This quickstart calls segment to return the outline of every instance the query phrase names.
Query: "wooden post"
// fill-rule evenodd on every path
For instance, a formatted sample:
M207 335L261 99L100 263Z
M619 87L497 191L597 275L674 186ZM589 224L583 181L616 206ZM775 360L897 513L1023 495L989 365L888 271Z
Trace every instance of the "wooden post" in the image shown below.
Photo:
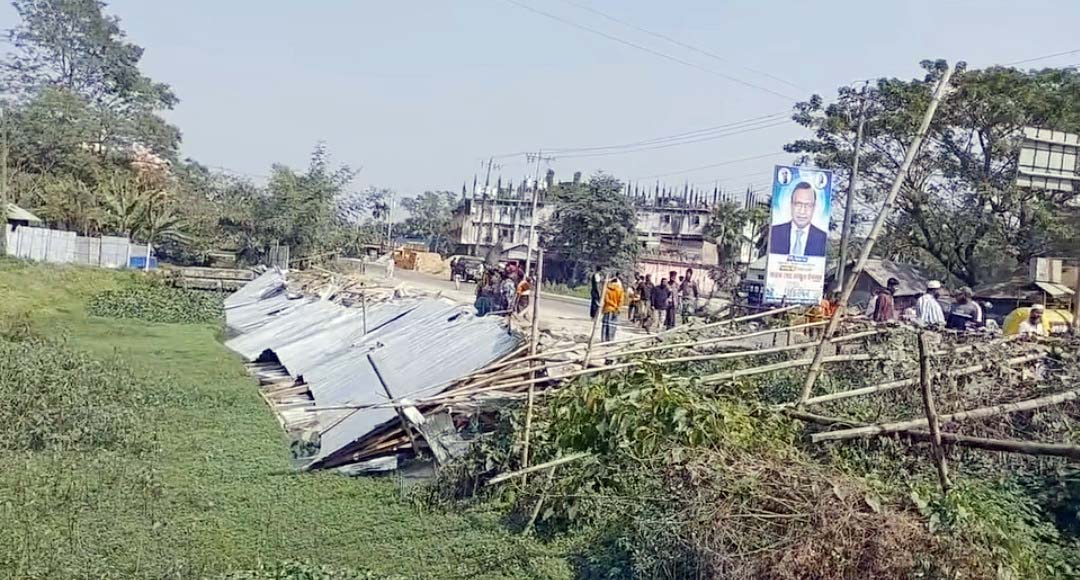
M532 290L532 322L530 334L529 356L536 356L538 343L538 324L539 316L540 288L543 270L543 250L539 249L535 280ZM531 428L534 406L536 373L533 369L536 360L530 360L530 382L528 386L523 446L522 451L522 468L527 468L529 464L529 459ZM527 483L527 473L522 478L522 484Z
M420 452L415 437L401 408L400 404L395 404L394 408L397 414L402 427L409 439L415 456L420 458ZM388 398L393 402L394 398L370 353L367 356L368 361Z
M914 160L920 148L938 107L946 92L953 70L953 66L948 66L944 72L936 87L916 134L905 152L905 156L880 212L876 218L858 259L843 285L837 308L824 332L807 375L800 400L800 406L811 396L814 385L821 369L821 362L824 357L828 339L835 333L843 316L857 281L869 259L876 241L880 236Z
M940 426L937 413L935 407L931 384L930 361L930 351L925 331L921 331L918 336L920 371L920 384L924 408L931 437L931 450L937 469L943 495L948 493L950 486L947 466L942 445Z
M842 284L847 260L849 240L851 232L852 210L858 179L859 163L864 131L867 87L865 84L859 95L860 100L856 138L854 145L852 168L847 190L846 202L843 216L837 273L833 286L836 291Z

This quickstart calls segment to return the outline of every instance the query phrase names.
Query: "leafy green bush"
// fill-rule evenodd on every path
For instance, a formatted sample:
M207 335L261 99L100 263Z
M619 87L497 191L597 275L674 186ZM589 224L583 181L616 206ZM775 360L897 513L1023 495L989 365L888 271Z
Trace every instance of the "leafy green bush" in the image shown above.
M960 480L945 497L931 488L930 484L919 486L911 493L911 498L921 513L927 518L930 532L945 533L962 538L984 554L987 560L994 565L1000 577L1021 578L1076 578L1080 571L1080 545L1063 539L1051 520L1046 518L1034 501L1015 486L982 481Z
M140 320L159 323L212 324L221 320L223 316L223 304L221 294L214 292L203 292L171 287L161 282L151 281L139 281L127 287L102 292L92 297L87 306L88 313L93 316Z
M138 415L142 402L141 383L120 365L100 362L70 348L61 342L30 339L18 342L0 340L0 397L4 402L0 407L0 448L21 451L115 449L124 449L139 445L143 437L138 428Z

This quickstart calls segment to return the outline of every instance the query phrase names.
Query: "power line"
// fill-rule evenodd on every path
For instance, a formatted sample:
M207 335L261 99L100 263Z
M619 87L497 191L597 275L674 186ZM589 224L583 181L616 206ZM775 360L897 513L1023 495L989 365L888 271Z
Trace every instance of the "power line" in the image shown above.
M749 67L735 63L730 60L711 52L660 33L652 31L635 24L622 20L611 15L586 5L570 0L562 0L566 3L587 11L619 24L660 39L727 64L732 65L752 73L763 76L801 91L810 92L803 87L798 86L783 78Z
M757 89L789 101L795 101L799 99L768 88L694 63L621 38L556 15L532 7L515 0L504 0L504 1L523 9L556 21L607 39L651 54L682 65L700 70L748 87Z
M605 156L629 154L705 142L765 129L786 125L792 121L789 120L782 120L772 123L749 127L739 130L734 130L724 133L720 133L696 139L686 140L632 149L589 153L564 155L558 155L558 158L565 159L574 159Z
M632 179L632 181L639 181L687 173L749 161L790 154L786 152L773 152L749 157L700 166L681 170L658 174L644 176Z
M549 151L556 154L595 151L622 148L627 148L661 143L686 138L693 138L702 136L706 134L747 125L755 124L766 121L774 121L787 116L788 112L780 112L730 123L659 137L652 138L629 143L612 145L584 147L548 148Z
M1057 57L1070 55L1080 53L1080 48L1070 50L1036 57L1017 61L1004 64L1003 66L1011 66L1044 60Z

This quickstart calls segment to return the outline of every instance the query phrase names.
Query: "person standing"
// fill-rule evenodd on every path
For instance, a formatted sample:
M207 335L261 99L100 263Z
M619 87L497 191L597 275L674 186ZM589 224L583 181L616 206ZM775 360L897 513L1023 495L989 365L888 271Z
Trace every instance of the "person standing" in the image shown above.
M670 288L667 279L662 278L659 283L653 288L652 295L653 319L658 321L661 313L667 314L670 300ZM664 324L669 328L673 326L673 322L669 325L670 318L665 317ZM651 322L650 324L650 332L651 330Z
M503 303L503 309L507 315L513 314L517 307L517 285L515 277L512 272L506 274L503 279L500 286L501 300Z
M950 317L957 317L959 320L953 324L961 325L962 323L965 328L969 324L980 327L983 323L983 314L981 306L974 299L974 294L971 288L965 286L960 289L958 293L957 301L953 306L950 313Z
M653 287L650 274L645 274L641 279L638 285L637 292L640 298L639 306L640 310L640 318L639 322L644 329L648 330L651 324L650 320L652 317L652 295Z
M926 292L919 298L916 304L916 321L918 325L925 327L930 327L941 326L945 324L945 320L942 307L938 301L941 291L941 283L936 280L932 280L927 283Z
M1048 336L1047 330L1042 318L1045 308L1043 304L1035 304L1030 307L1028 318L1020 322L1018 329L1018 334L1023 337L1044 336Z
M668 286L669 292L669 297L668 304L665 315L665 327L672 328L677 324L677 314L680 300L679 293L682 280L675 270L669 272Z
M607 283L604 291L603 308L602 335L601 342L612 342L615 338L619 312L624 298L624 290L618 274L615 274L611 280Z
M681 311L683 323L688 323L691 315L697 311L699 293L697 283L693 279L693 270L688 268L685 275L682 279L679 291Z
M634 283L628 289L628 318L631 323L638 322L641 311L641 295L639 294L641 279L640 273L634 273Z
M590 279L590 319L595 319L600 309L604 280L601 266L596 266L595 270Z
M887 283L886 287L877 294L874 311L871 314L871 321L882 323L889 323L896 322L897 318L895 307L894 295L899 285L898 279L894 278L890 278Z

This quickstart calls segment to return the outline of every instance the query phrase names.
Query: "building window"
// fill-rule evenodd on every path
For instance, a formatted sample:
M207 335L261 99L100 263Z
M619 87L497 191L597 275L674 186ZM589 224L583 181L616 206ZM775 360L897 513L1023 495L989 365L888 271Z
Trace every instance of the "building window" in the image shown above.
M665 214L660 216L660 223L665 225L670 224L671 220L671 216L667 214Z
M696 215L692 217L692 225L696 227L701 225L701 220L700 216Z

